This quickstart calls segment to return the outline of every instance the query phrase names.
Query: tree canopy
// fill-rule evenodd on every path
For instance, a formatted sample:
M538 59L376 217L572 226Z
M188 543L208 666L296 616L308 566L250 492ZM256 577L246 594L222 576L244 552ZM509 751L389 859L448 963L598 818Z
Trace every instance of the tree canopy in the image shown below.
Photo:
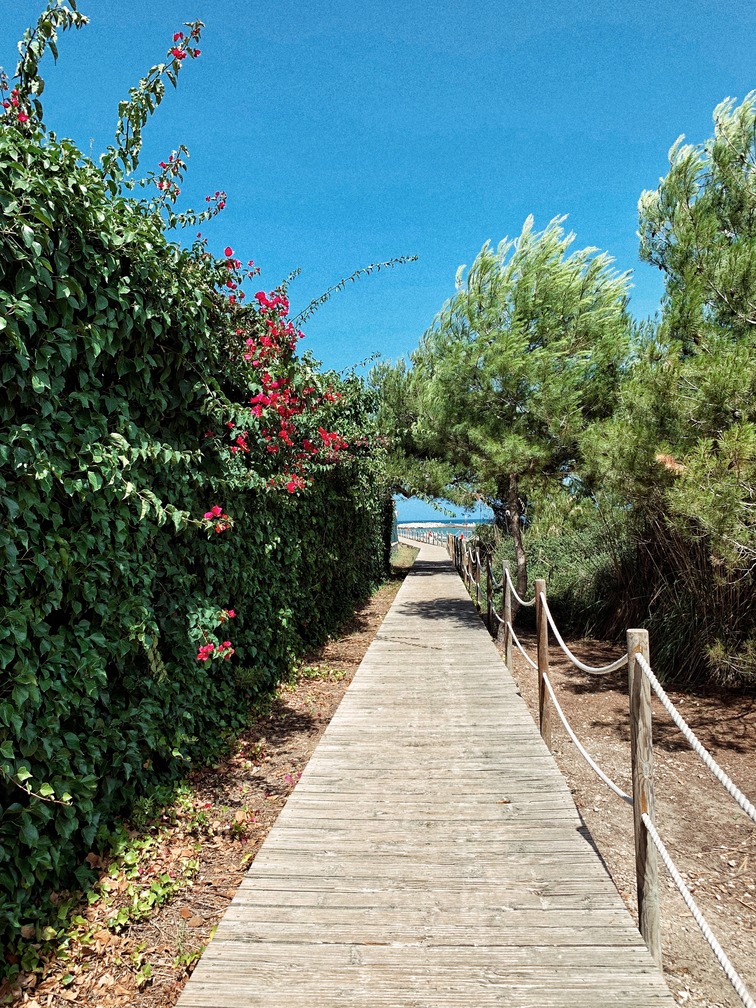
M639 199L640 256L664 272L665 290L659 318L639 325L627 316L628 276L615 273L610 257L591 248L575 251L559 217L538 233L529 218L520 236L494 247L486 243L469 270L459 270L456 294L446 303L406 365L382 366L382 425L391 435L395 486L468 504L476 495L491 504L499 524L511 531L521 594L527 587L526 549L540 575L566 569L556 577L568 612L587 614L584 630L613 632L632 624L651 628L659 670L694 678L705 674L721 682L747 682L756 679L756 614L752 594L756 547L756 91L739 104L728 98L715 109L713 137L700 144L673 144L668 175Z
M467 273L463 266L457 273L457 292L445 305L411 357L411 369L401 364L381 375L394 422L401 416L400 451L411 459L408 469L417 484L419 463L429 489L454 501L480 497L493 508L498 524L513 533L518 555L518 579L526 578L521 538L522 502L535 488L568 478L575 471L579 435L587 423L610 414L623 362L627 355L630 325L626 310L628 277L613 270L611 257L592 248L570 251L575 236L563 231L563 218L555 219L539 234L529 217L517 239L505 239L495 248L486 242Z

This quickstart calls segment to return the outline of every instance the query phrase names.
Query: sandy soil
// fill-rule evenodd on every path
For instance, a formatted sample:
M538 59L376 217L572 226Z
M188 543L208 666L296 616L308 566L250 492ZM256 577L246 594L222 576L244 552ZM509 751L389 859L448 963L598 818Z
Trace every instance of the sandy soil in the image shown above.
M752 994L756 997L756 828L698 759L654 696L656 826L713 931ZM550 676L556 694L578 738L607 775L626 792L631 788L626 670L603 677L590 676L554 656ZM570 786L578 808L593 835L616 886L632 913L636 913L632 811L602 783L580 756L554 714L553 752ZM660 864L663 957L666 979L678 1002L692 1008L732 1008L742 1005L720 968L664 867ZM756 793L756 696L709 689L696 692L670 691L669 695L704 745L752 802ZM617 656L621 648L594 641L567 642L584 664L602 665ZM537 675L518 654L515 659L515 678L536 719L537 715ZM518 631L523 647L534 656L535 636Z

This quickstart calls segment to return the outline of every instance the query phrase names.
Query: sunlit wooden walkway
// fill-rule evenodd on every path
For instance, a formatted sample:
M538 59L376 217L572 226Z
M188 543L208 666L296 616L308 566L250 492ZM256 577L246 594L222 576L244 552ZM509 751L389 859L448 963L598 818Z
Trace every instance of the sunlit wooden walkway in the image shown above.
M408 1008L579 1007L583 1008L672 1006L674 1002L580 821L568 789L542 741L524 703L443 550L424 546L331 724L257 857L179 1001L180 1008L335 1008L341 1006Z

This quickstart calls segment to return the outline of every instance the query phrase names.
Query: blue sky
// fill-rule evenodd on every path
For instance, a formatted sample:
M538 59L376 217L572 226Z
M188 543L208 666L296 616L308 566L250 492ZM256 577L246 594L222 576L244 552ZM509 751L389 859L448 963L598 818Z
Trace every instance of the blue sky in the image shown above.
M46 64L46 124L96 156L112 139L118 101L149 66L163 58L173 32L195 17L206 22L200 59L183 67L178 91L169 93L147 130L142 169L151 169L181 142L191 150L184 205L203 206L205 193L227 190L227 210L204 229L216 253L230 244L242 260L253 258L263 269L260 285L269 289L297 267L303 272L289 290L295 312L342 277L369 263L413 253L420 261L359 280L320 309L306 325L307 345L328 367L348 368L377 352L392 360L411 350L453 289L456 268L471 261L485 240L517 235L530 212L540 230L552 217L566 213L578 247L596 246L614 255L618 269L633 271L632 311L641 319L656 312L662 292L661 278L637 256L637 199L666 172L668 148L682 132L694 143L711 136L713 107L726 96L741 98L756 86L753 55L756 38L756 5L740 0L593 4L548 0L512 3L507 0L368 0L361 5L335 0L241 3L212 0L79 0L91 25L60 40L60 62ZM13 72L16 40L41 9L37 0L0 0L0 65Z

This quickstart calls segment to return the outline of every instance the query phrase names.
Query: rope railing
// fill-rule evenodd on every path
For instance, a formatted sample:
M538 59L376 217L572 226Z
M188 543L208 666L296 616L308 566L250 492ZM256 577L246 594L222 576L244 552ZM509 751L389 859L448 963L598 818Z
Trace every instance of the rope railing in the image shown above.
M662 861L726 976L746 1008L756 1008L756 1003L717 940L677 869L654 824L653 757L651 695L652 688L669 716L718 782L723 786L751 821L756 822L756 808L736 785L705 748L669 698L651 669L647 630L627 630L627 651L616 660L603 666L591 666L577 658L564 641L548 605L545 580L535 580L535 598L524 601L517 592L505 562L500 586L494 579L490 557L483 564L478 550L450 535L447 539L447 548L466 586L475 585L476 599L480 608L481 572L484 567L486 575L485 602L487 627L494 636L503 634L504 658L508 668L513 671L513 646L538 676L539 729L544 740L551 749L551 709L555 712L569 737L583 758L604 784L633 809L639 928L653 958L661 967L661 951L657 854ZM558 700L549 676L549 631L572 665L588 674L606 675L628 666L632 788L632 794L626 793L605 773L579 740ZM513 625L513 600L521 606L535 606L537 650L536 661L529 655L518 638ZM500 613L494 604L494 594L502 590Z
M526 661L534 670L538 671L538 666L527 653L520 642L511 624L512 623L507 624L513 642L520 652Z
M693 749L713 776L719 782L751 820L756 824L756 808L740 790L703 745L669 698L649 665L643 657L639 656L637 661L642 670L668 714Z
M508 567L505 567L505 573L504 578L508 585L514 600L520 605L524 607L531 607L535 605L536 601L535 597L530 600L525 600L521 598L517 592L516 588L512 581Z
M594 760L576 736L566 717L556 696L548 676L544 676L545 684L555 709L568 735L586 762L596 774L616 795L629 804L633 804L632 797L615 784Z
M553 618L547 603L545 593L540 593L540 601L552 632L558 644L571 663L584 672L595 675L605 675L626 666L629 661L627 651L612 663L599 667L586 665L573 654L564 641Z
M641 818L661 858L700 930L713 952L726 976L746 1008L756 1008L756 1003L750 995L741 977L734 967L714 935L709 925L676 867L668 851L649 816L644 813Z

